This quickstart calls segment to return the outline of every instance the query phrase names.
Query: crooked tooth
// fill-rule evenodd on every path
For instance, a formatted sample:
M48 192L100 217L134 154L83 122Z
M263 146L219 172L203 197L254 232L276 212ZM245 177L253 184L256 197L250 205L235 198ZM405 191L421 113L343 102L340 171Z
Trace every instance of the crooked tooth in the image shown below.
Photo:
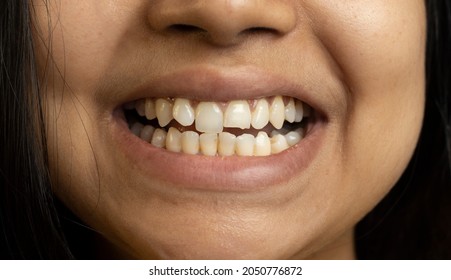
M151 98L147 98L145 101L145 115L148 120L152 120L157 117L156 116L155 102Z
M145 116L145 101L144 99L140 99L135 102L135 108L137 112L140 116Z
M152 137L151 144L155 146L160 148L164 148L165 146L167 133L165 130L157 128L154 132L153 136Z
M177 129L172 127L170 128L169 129L166 138L166 149L173 152L181 152L182 150L182 142L181 137L182 139L182 133Z
M153 134L155 130L155 128L153 126L147 125L146 126L145 125L141 131L140 136L140 138L143 140L147 142L150 142L152 138Z
M173 115L174 119L182 125L185 126L189 126L193 124L195 119L195 113L188 99L180 98L176 98L173 107Z
M226 132L223 132L219 134L218 153L221 156L231 156L235 154L235 150L236 136L230 133Z
M218 138L218 134L216 133L204 133L200 135L199 143L200 141L200 149L203 155L210 156L214 156L217 154Z
M197 107L196 110L195 125L196 129L200 132L213 133L218 133L222 132L223 128L223 114L221 110L218 105L214 102L200 102Z
M156 115L158 119L159 125L162 127L166 126L173 119L172 114L173 104L169 100L160 98L159 100L158 98L155 104L156 106Z
M233 128L249 129L251 124L251 113L248 101L240 100L238 101L231 101L228 105L226 110L224 114L224 127Z
M289 122L289 123L293 123L295 120L296 114L295 103L293 98L290 98L288 103L285 107L285 120Z
M269 119L272 125L277 129L278 129L282 128L285 118L285 111L283 99L281 96L276 96L273 101L269 109Z
M269 138L266 132L261 132L263 131L259 132L255 139L254 154L256 156L267 156L271 154L271 143Z
M253 128L257 129L261 129L267 125L269 121L269 105L266 99L260 99L256 104L255 108L252 114L252 119L251 123Z
M301 122L303 118L304 114L304 107L302 102L298 100L296 100L295 103L295 122Z
M187 154L195 155L199 153L200 148L199 139L199 134L193 131L187 131L182 133L181 141L182 145L182 151Z
M271 150L272 154L276 154L281 152L289 148L289 146L287 142L285 137L282 135L276 135L271 138Z
M136 136L140 137L141 133L142 130L144 126L141 123L137 122L133 124L130 129L132 133Z
M245 134L238 136L236 139L236 146L235 150L237 155L242 156L251 156L254 154L254 150L255 138L253 135L249 134Z
M301 141L302 137L301 133L297 130L298 131L292 131L288 133L285 135L286 141L287 143L290 147L295 145Z

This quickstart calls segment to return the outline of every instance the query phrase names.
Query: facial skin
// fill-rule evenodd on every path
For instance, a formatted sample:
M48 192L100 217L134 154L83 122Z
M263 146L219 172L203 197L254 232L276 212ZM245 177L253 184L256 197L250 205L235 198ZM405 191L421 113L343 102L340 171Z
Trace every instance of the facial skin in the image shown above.
M50 165L56 195L85 222L103 235L123 256L136 258L223 259L354 258L353 231L355 224L379 202L398 180L413 154L420 133L425 100L425 8L422 0L375 0L371 1L299 0L210 0L206 1L164 0L147 1L143 0L49 0L46 8L41 0L35 0L36 21L35 37L39 67L44 81ZM117 136L118 122L114 114L121 105L131 100L132 92L149 82L185 69L221 73L240 68L261 70L301 86L308 93L310 105L324 117L317 150L307 164L290 163L294 171L266 185L253 175L266 170L255 168L249 182L242 180L245 191L196 187L195 177L185 173L186 186L181 187L170 178L158 175L145 159L136 160L122 149ZM234 161L245 169L247 161L235 156ZM211 93L212 101L222 99L220 91ZM48 48L51 52L50 68L46 68ZM252 74L246 69L243 80ZM177 28L187 24L196 28ZM293 154L296 147L283 152ZM219 184L228 180L217 177ZM273 159L274 166L281 163Z

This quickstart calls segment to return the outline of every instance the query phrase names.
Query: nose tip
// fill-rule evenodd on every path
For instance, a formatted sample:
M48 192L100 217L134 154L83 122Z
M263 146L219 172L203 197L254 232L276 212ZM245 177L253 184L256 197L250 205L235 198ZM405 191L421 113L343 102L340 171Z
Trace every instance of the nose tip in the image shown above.
M246 33L252 33L256 31L281 35L286 34L293 30L296 24L296 16L294 8L284 1L274 0L160 0L154 0L149 8L148 19L151 28L159 32L169 32L174 30L185 33L204 33L211 42L221 45L230 45L235 43L239 40L240 36Z

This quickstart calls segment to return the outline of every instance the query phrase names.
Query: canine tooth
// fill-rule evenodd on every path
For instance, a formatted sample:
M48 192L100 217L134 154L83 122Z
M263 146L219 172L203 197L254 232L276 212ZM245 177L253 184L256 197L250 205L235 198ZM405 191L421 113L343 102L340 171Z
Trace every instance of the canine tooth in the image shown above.
M219 134L218 154L221 156L231 156L235 154L235 150L236 136L230 133L226 132L223 132Z
M166 149L173 152L178 152L182 151L182 145L181 141L182 133L177 129L172 127L170 128L169 129L166 138Z
M251 122L251 113L248 102L243 100L236 101L231 101L228 105L226 110L224 114L224 127L233 128L237 128L246 129L250 128Z
M137 112L140 116L145 116L145 100L143 99L141 99L135 102L135 108Z
M269 138L266 132L261 132L263 131L259 132L255 139L254 154L256 156L267 156L271 154L271 143Z
M154 132L153 136L152 137L151 144L155 146L160 148L164 148L165 146L167 133L165 130L157 128Z
M244 134L242 135L237 137L236 140L236 154L240 156L252 156L254 152L255 137L253 135L249 134Z
M193 131L186 131L182 133L181 139L182 147L182 151L187 154L190 154L195 155L199 153L200 146L199 141L199 134Z
M285 107L285 120L289 122L289 123L293 123L295 120L296 112L294 99L292 98L290 98L288 103Z
M165 99L159 98L161 99L157 99L156 104L156 115L158 119L159 125L162 127L166 126L173 119L172 114L172 110L173 106L172 102L169 101Z
M153 134L155 130L155 128L153 126L147 125L141 130L140 137L141 139L147 142L150 142L152 138Z
M139 137L140 137L141 132L144 126L142 126L144 125L138 122L137 122L133 124L130 129L133 134Z
M203 155L211 156L215 156L217 152L218 140L218 134L216 133L204 133L200 135L200 149Z
M304 114L304 107L302 102L298 100L296 100L295 103L295 112L296 110L295 117L295 122L301 122L303 118Z
M174 119L182 125L185 126L189 126L193 124L194 123L195 115L194 110L191 105L189 100L187 99L181 98L177 98L174 103L173 110L173 115Z
M281 152L289 148L289 146L287 142L285 137L282 135L276 135L271 138L271 150L272 154L276 154Z
M200 102L196 109L195 127L199 132L214 133L218 133L222 132L223 126L223 114L221 110L218 105L214 102Z
M273 101L269 109L269 119L272 125L277 129L278 129L282 128L285 118L285 111L283 99L281 96L276 96Z
M260 99L256 104L255 108L252 114L252 119L251 123L253 128L257 129L261 129L267 125L269 121L269 105L266 99Z
M152 120L152 119L156 118L156 114L155 103L152 98L147 98L145 101L145 115L148 120Z
M301 138L301 136L299 132L295 131L291 131L285 135L286 141L287 143L290 147L295 145L300 142Z

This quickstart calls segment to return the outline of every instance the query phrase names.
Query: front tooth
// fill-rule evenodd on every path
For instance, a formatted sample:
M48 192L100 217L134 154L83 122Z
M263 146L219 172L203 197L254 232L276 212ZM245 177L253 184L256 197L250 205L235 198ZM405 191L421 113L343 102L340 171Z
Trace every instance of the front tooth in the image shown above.
M166 149L173 152L181 152L182 150L182 139L181 141L182 134L178 129L171 127L168 132L166 138Z
M281 152L289 148L289 146L287 142L285 137L282 135L276 135L271 138L271 150L272 154L276 154Z
M157 128L154 133L151 142L151 144L155 146L160 148L164 148L165 146L167 133L165 130Z
M297 131L291 131L285 135L286 141L287 143L290 147L295 145L300 142L301 138L301 134Z
M285 120L289 122L289 123L293 123L295 120L296 112L294 99L292 98L290 98L288 103L286 107L285 108Z
M249 107L249 103L246 101L241 100L237 101L231 101L228 106L224 114L224 127L233 128L249 129L251 124L251 112Z
M256 156L267 156L271 154L271 143L269 138L266 132L261 132L263 131L259 132L255 139L254 154Z
M194 123L195 115L194 110L191 105L189 100L187 99L181 98L177 98L174 103L173 110L173 115L174 119L182 125L185 126L189 126L193 124Z
M253 135L249 134L244 134L242 135L237 137L236 140L236 154L240 156L251 156L254 154L254 150L255 138Z
M140 137L141 139L147 142L150 142L152 138L153 134L155 130L155 128L153 126L147 125L141 130Z
M157 117L156 116L155 104L153 100L154 99L148 98L145 101L145 115L148 120L152 120Z
M135 106L137 113L141 116L145 116L145 100L143 99L139 99L141 100L136 101Z
M231 156L235 154L235 150L236 136L230 133L226 132L223 132L219 134L218 154L221 156Z
M218 140L218 134L216 133L204 133L200 135L200 149L203 155L211 156L215 156L217 152Z
M255 108L252 114L252 121L251 123L253 128L257 129L261 129L267 125L269 121L269 105L266 99L260 99L256 104Z
M182 151L187 154L195 155L199 153L200 146L199 145L199 134L193 131L186 131L182 133L182 141L181 139L182 145Z
M285 118L285 111L283 99L281 96L276 96L273 101L270 107L269 112L269 119L272 125L277 129L278 129L282 128Z
M166 126L173 119L172 114L173 104L169 100L159 98L161 99L157 99L156 104L156 115L158 119L159 125L162 127Z
M296 110L295 117L295 122L301 122L303 118L304 114L304 112L303 103L301 101L297 100L295 102L295 112Z
M200 132L213 133L218 133L222 132L223 126L223 114L221 110L218 105L214 102L200 102L196 109L196 116L195 125L196 129Z
M137 122L133 124L130 129L132 133L136 136L140 137L141 132L144 126L142 126L144 125L138 122Z

